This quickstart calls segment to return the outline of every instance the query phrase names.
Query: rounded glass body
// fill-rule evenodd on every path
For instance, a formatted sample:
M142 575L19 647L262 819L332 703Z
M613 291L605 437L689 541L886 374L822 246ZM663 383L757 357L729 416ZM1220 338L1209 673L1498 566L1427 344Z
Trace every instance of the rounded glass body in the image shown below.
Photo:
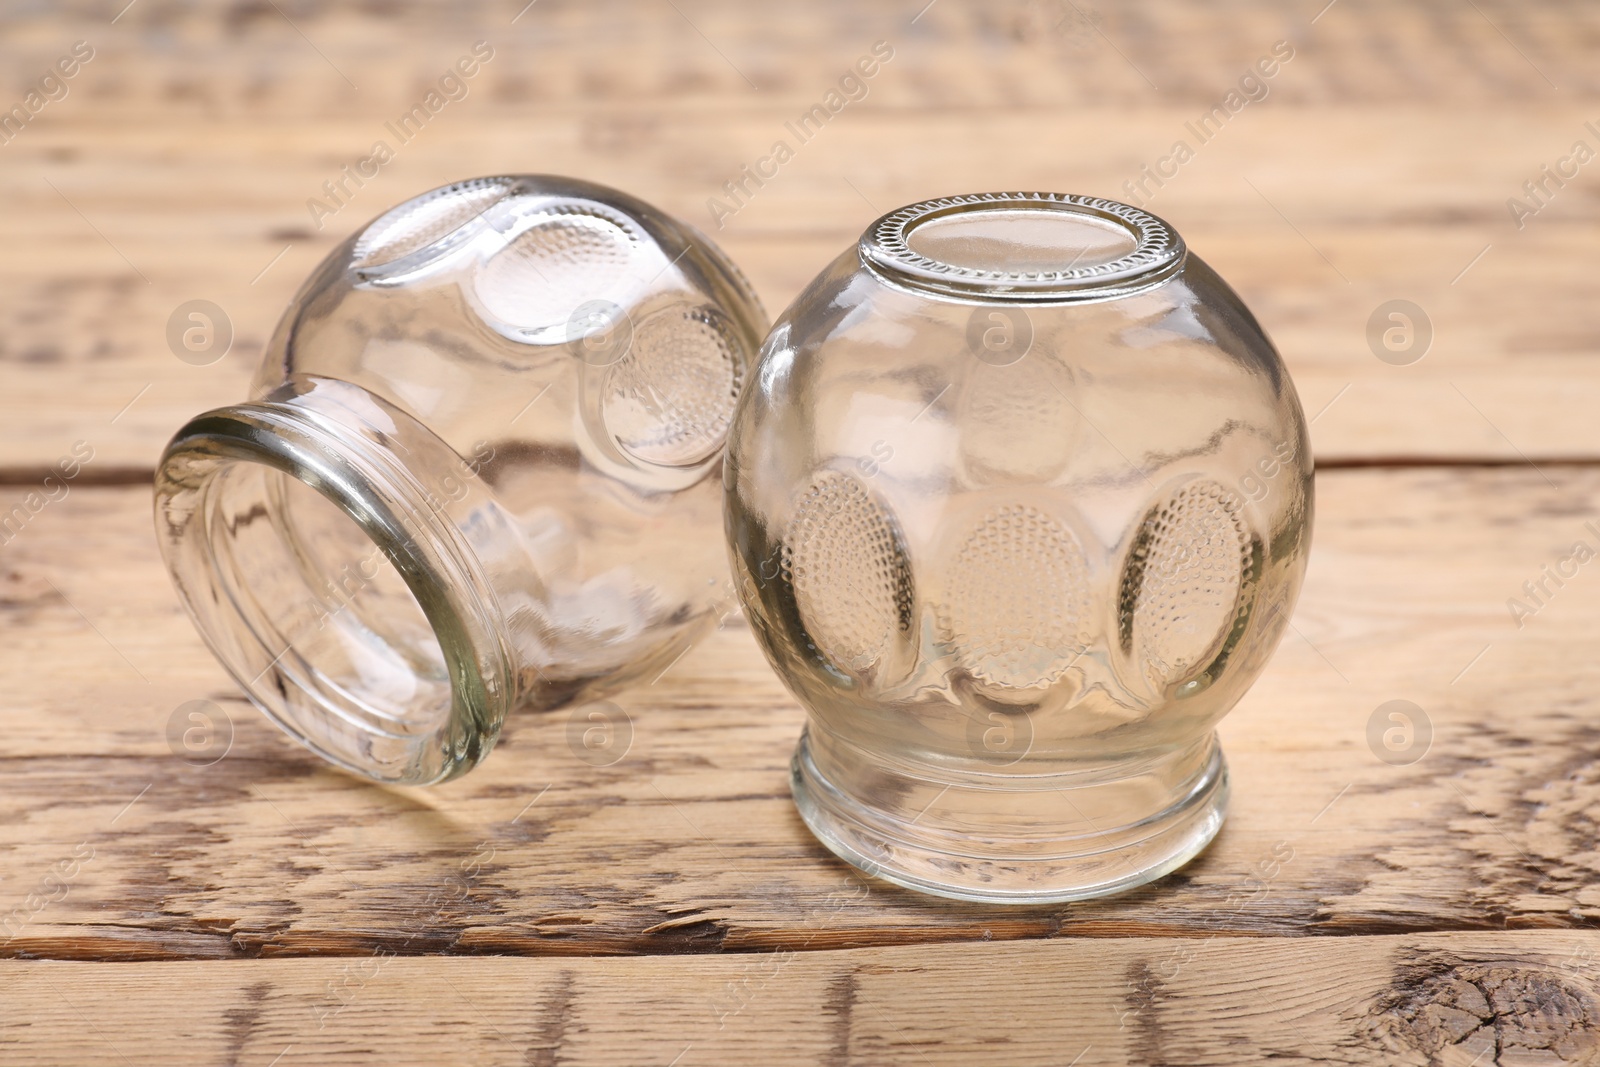
M904 886L964 899L1033 903L1104 895L1154 879L1196 855L1221 827L1228 782L1213 728L1259 674L1283 631L1305 568L1312 508L1312 463L1302 410L1281 359L1241 300L1161 220L1123 204L1081 197L1014 193L930 200L884 216L812 283L774 325L735 418L723 480L735 582L764 653L809 714L793 765L794 796L810 828L838 855Z
M488 752L510 708L547 709L600 696L665 670L730 604L723 553L714 536L720 503L717 475L731 414L766 325L756 296L728 260L702 235L630 196L588 183L541 175L456 182L395 207L336 249L302 287L271 339L249 402L199 415L175 435L156 474L156 517L160 543L181 597L208 643L254 701L294 736L336 763L382 780L422 784L460 774Z

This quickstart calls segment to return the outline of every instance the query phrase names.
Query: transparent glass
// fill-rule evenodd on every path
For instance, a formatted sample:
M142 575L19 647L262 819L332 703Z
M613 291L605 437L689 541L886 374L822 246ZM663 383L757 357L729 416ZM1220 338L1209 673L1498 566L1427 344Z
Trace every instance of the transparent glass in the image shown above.
M1155 879L1198 854L1222 825L1228 780L1213 728L1263 669L1284 628L1305 568L1312 508L1312 462L1302 410L1280 357L1240 299L1161 219L1119 203L1075 196L1015 193L929 200L886 215L812 283L774 325L734 422L724 474L726 520L736 584L763 651L809 714L793 763L792 787L802 816L825 846L864 869L911 888L969 900L1032 903L1105 895Z
M452 183L386 212L330 254L301 289L271 338L249 402L199 415L176 434L158 466L155 497L159 540L178 592L204 638L253 701L291 734L335 763L384 781L425 784L463 773L489 752L507 711L588 701L663 671L723 614L732 600L718 537L721 454L736 402L765 329L764 313L747 283L707 238L636 199L591 183L546 176L507 176Z

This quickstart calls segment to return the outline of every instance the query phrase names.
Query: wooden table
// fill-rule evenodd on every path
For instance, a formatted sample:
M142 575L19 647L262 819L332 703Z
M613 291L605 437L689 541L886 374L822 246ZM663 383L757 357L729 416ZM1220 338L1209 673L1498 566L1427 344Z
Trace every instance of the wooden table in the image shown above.
M5 254L0 260L0 511L28 509L0 549L0 1062L281 1064L368 1058L491 1064L1579 1064L1600 1056L1600 562L1563 564L1579 541L1600 549L1600 360L1595 273L1600 264L1600 161L1578 165L1573 142L1600 150L1600 9L1583 1L1092 3L1088 0L848 0L756 7L731 0L479 0L191 4L73 0L6 16L4 101L18 100L81 40L93 53L0 148ZM1005 910L936 900L863 879L809 837L788 799L785 764L803 718L736 619L654 684L618 698L635 731L627 758L599 770L569 755L565 715L519 720L485 767L438 790L383 789L332 770L265 723L207 655L172 596L151 539L148 478L157 450L187 415L240 397L278 312L317 259L370 215L417 192L466 174L549 170L622 186L713 232L776 310L878 213L929 195L1023 186L1124 197L1145 164L1174 173L1146 199L1242 292L1284 351L1313 424L1319 471L1315 552L1293 627L1268 671L1221 728L1235 783L1231 817L1215 845L1181 872L1118 900ZM837 117L718 226L709 203L880 40L894 55ZM335 213L307 207L481 39L494 54L465 88ZM225 359L200 367L175 359L164 338L170 313L192 298L221 305L235 334ZM216 702L232 727L225 758L200 767L173 754L168 723L192 699ZM1423 308L1433 335L1424 359L1377 358L1368 318L1398 298ZM1160 162L1282 40L1294 54L1183 164ZM1368 740L1376 709L1400 698L1423 710L1404 759ZM47 471L78 444L93 451L63 498L30 505Z

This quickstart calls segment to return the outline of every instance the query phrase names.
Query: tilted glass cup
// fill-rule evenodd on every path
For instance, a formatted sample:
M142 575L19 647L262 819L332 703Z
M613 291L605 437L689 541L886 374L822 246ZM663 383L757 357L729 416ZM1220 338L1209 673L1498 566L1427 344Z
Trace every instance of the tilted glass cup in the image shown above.
M203 637L252 700L289 733L335 763L380 780L420 785L467 771L490 750L507 711L592 700L664 670L724 614L731 599L717 527L721 494L716 476L735 402L765 328L764 311L740 273L706 237L632 197L598 185L549 176L505 176L453 183L391 209L333 251L298 293L270 341L249 402L201 414L177 432L156 472L157 535L177 589Z
M1312 463L1302 409L1281 359L1239 297L1159 218L1111 200L1009 192L924 201L884 216L813 282L774 325L735 418L723 480L735 582L764 653L809 714L793 763L792 786L802 816L825 846L866 870L913 889L976 901L1035 903L1105 895L1152 880L1193 858L1220 829L1229 787L1213 727L1258 676L1284 629L1306 565L1312 509Z

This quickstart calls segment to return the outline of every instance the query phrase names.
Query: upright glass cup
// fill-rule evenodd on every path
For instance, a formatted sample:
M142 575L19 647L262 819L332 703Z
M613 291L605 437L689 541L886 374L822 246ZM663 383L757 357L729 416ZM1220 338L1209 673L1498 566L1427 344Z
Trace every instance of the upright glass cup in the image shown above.
M505 176L451 184L391 209L334 251L304 285L271 338L249 402L201 414L178 431L156 472L157 536L178 591L204 639L251 698L287 731L333 762L383 781L421 784L465 772L490 750L507 711L591 700L666 669L732 602L718 538L719 468L727 428L766 323L757 298L732 264L702 235L634 198L594 184L546 176Z
M1304 573L1312 509L1312 465L1302 408L1280 357L1237 295L1160 219L1118 202L1058 194L1010 193L932 199L885 215L811 284L775 324L735 417L723 479L735 581L763 651L809 714L793 763L792 787L802 816L824 845L862 868L913 889L976 901L1038 903L1106 895L1155 879L1196 855L1220 829L1229 786L1214 727L1257 677L1282 634Z

